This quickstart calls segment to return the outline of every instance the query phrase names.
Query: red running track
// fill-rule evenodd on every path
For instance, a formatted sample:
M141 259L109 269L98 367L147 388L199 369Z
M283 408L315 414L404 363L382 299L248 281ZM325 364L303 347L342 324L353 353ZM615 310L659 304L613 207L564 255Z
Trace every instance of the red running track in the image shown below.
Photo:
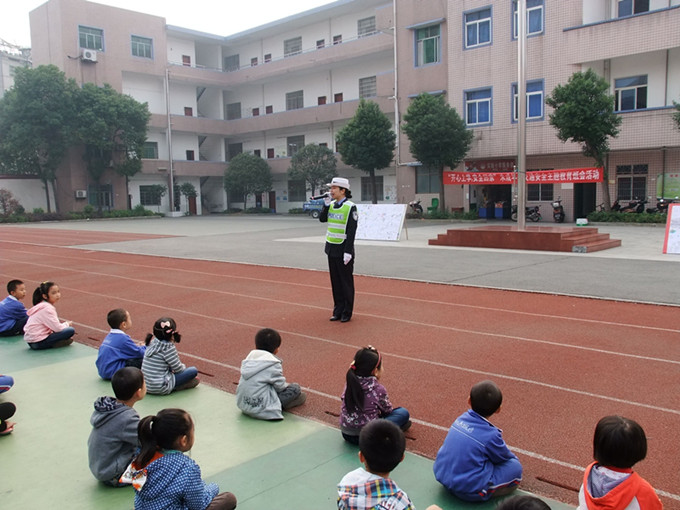
M591 462L591 441L595 424L603 415L620 414L641 422L649 438L649 456L635 468L658 490L666 508L680 508L677 438L680 427L678 308L363 277L356 277L357 304L353 320L345 324L328 322L332 301L327 274L322 272L70 249L64 245L130 239L127 235L61 231L38 234L35 229L3 229L0 255L2 279L23 278L30 289L45 278L58 282L63 296L57 307L62 317L75 321L78 342L96 346L108 331L105 318L109 310L121 306L132 312L132 337L142 339L159 316L170 315L176 319L183 336L179 349L184 362L198 366L205 382L234 393L241 359L252 349L255 331L269 326L283 333L282 356L287 380L299 382L310 391L309 399L295 413L336 425L345 372L357 348L371 343L380 349L385 359L384 383L394 404L409 408L415 423L407 434L409 450L434 458L452 420L465 410L470 386L481 379L494 379L505 393L502 411L491 420L504 430L505 439L526 467L522 488L576 505L583 467Z

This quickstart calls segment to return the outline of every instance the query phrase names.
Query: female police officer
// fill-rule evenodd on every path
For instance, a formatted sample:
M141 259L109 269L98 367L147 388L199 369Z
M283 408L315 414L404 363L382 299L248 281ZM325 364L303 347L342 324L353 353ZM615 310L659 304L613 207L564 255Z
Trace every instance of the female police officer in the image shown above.
M325 251L327 255L334 302L334 306L330 321L348 322L351 318L353 310L354 296L353 268L355 259L354 244L358 221L358 215L356 205L349 200L351 198L350 185L348 179L335 176L330 183L326 185L330 187L330 194L324 199L325 205L319 217L319 221L328 223L326 238Z

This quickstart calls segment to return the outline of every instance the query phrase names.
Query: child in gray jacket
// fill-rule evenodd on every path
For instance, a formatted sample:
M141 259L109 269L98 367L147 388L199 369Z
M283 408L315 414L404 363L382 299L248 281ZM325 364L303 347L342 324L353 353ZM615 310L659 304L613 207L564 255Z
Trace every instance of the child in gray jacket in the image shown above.
M306 400L306 395L297 383L287 383L282 370L282 360L276 356L281 344L281 335L276 331L269 328L259 330L255 337L255 349L251 351L241 365L241 375L236 394L237 398L237 405L243 413L254 418L266 420L283 420L282 409L286 410L303 404Z

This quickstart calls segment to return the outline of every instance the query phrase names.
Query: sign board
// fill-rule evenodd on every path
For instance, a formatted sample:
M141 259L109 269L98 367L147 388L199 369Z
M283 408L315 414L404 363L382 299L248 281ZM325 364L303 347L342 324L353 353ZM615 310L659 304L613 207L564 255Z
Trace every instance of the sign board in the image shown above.
M668 209L666 231L663 249L664 254L670 253L671 254L680 254L680 204L670 204Z
M356 239L371 240L378 240L399 241L404 223L407 204L357 204L358 217L358 223L356 235Z
M656 195L657 198L672 199L676 199L680 197L680 172L676 171L657 176Z
M526 172L526 180L527 184L552 183L591 183L603 181L603 168L589 167L587 168L578 168L555 170L539 170ZM511 184L516 182L517 178L517 172L444 172L444 184L463 185L467 184L472 185L492 185Z

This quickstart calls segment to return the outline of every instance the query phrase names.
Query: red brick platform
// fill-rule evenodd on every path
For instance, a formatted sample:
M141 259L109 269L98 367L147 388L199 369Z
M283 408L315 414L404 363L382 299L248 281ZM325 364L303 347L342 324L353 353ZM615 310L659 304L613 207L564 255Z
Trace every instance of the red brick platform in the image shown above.
M452 229L434 239L428 241L429 245L530 250L588 253L621 246L621 241L610 239L609 234L600 234L597 228L589 227L557 227L537 226L528 227L524 230L519 230L517 226L500 226L491 226L475 227L467 229Z

